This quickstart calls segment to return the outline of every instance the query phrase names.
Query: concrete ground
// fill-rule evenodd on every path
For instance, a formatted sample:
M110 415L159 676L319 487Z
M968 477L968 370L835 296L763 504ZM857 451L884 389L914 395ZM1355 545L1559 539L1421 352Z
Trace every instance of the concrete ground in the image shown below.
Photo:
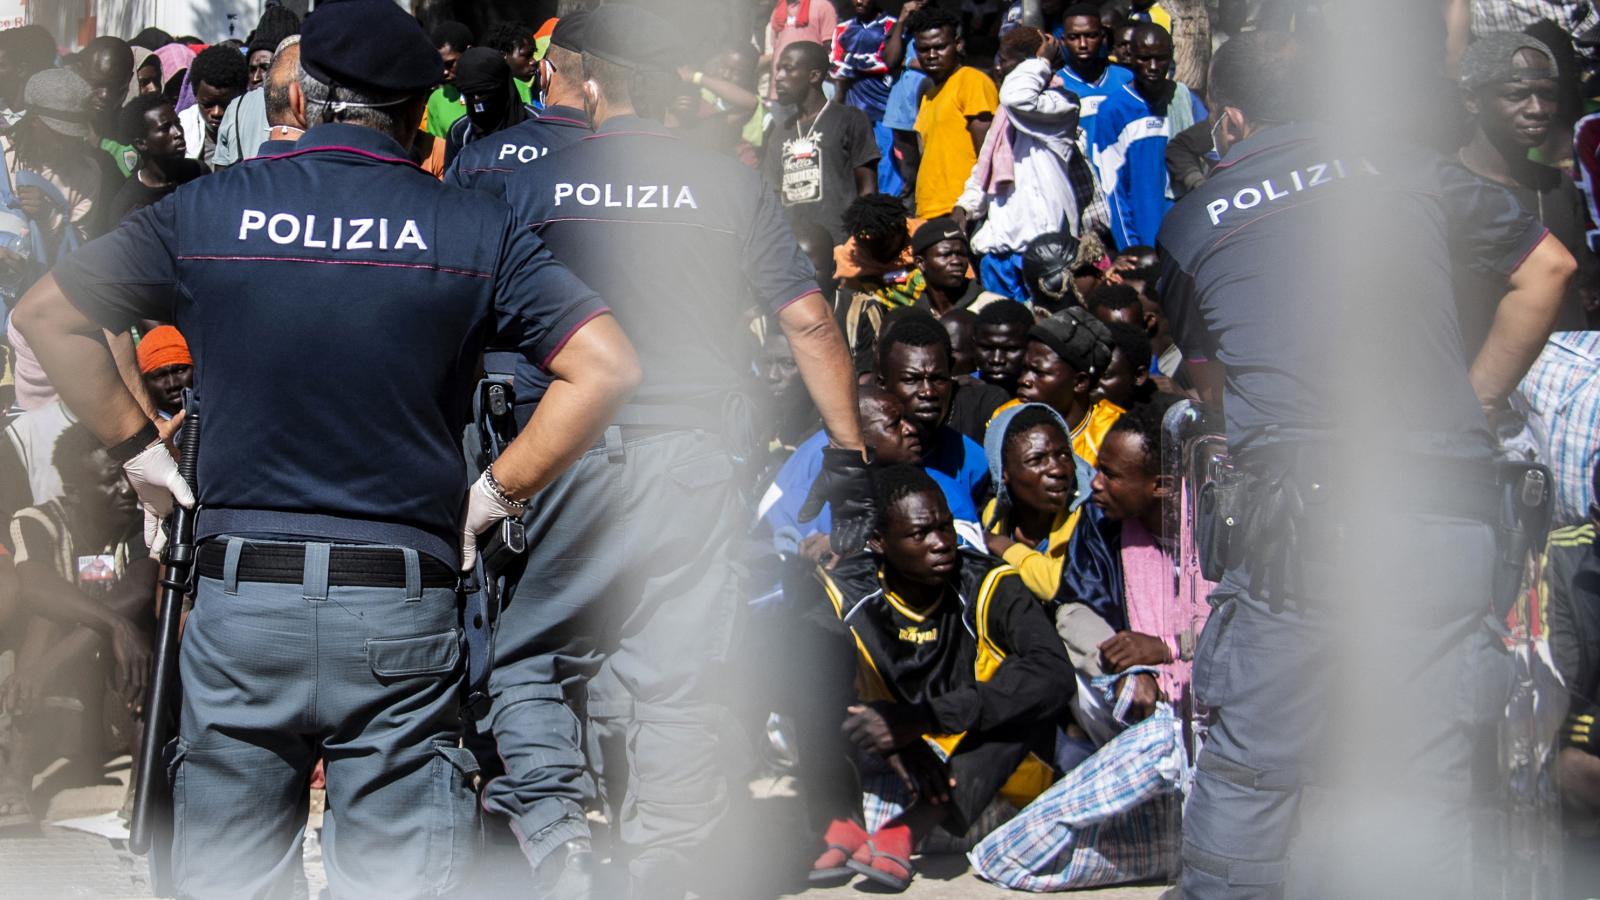
M129 853L122 841L46 825L35 835L0 835L0 896L13 900L92 900L96 898L146 898L152 896L144 860ZM800 810L790 778L759 778L750 784L749 801L738 805L726 833L739 835L723 858L732 861L695 891L708 900L758 900L801 895L818 898L858 897L872 892L855 884L823 890L804 890L804 856L784 849L801 850L794 836ZM47 805L46 822L103 815L117 810L123 802L129 762L126 756L95 772L52 770L36 781L36 798ZM919 876L903 896L912 900L947 900L1018 896L975 879L960 854L919 857ZM1164 892L1161 885L1077 892L1077 896L1099 900L1154 900ZM319 850L313 843L307 850L307 874L313 899L325 884ZM320 821L320 796L314 796L312 832ZM501 891L479 892L480 897L505 896Z

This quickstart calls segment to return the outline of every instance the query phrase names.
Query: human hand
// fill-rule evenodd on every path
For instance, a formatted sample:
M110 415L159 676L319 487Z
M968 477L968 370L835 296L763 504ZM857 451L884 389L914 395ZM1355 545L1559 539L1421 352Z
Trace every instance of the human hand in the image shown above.
M1039 49L1035 56L1050 63L1052 69L1059 68L1059 63L1061 48L1059 40L1051 33L1045 32Z
M948 216L951 219L956 223L959 228L965 231L967 226L970 215L968 210L958 205L952 209Z
M1122 631L1098 645L1106 671L1116 673L1138 665L1161 665L1172 661L1169 649L1164 641L1154 636L1130 631Z
M950 776L947 767L925 742L919 741L902 751L897 752L885 758L886 764L901 780L905 787L916 795L918 799L934 805L941 805L949 801L949 789L955 786L955 779Z
M838 559L831 549L831 540L829 535L819 532L808 536L801 541L798 548L799 555L808 560L830 569Z
M931 725L909 705L888 702L879 702L865 705L853 705L847 708L848 715L840 730L862 751L885 757L898 750L919 741Z
M23 185L17 187L14 192L18 201L21 211L30 219L38 219L46 206L46 198L42 190L34 185Z
M112 623L110 638L115 665L112 674L112 688L126 700L128 708L137 712L143 705L152 655L151 642L145 633L126 620L118 619Z
M0 711L14 717L29 715L37 709L42 693L42 681L28 671L14 671L0 689Z
M159 557L168 540L160 525L172 511L175 503L190 509L196 504L193 492L181 474L169 440L185 418L182 412L177 416L157 425L159 438L124 464L124 474L137 496L144 513L144 539L152 557Z
M1132 684L1133 698L1129 708L1129 724L1147 719L1155 710L1156 706L1162 697L1159 687L1153 675L1146 672L1141 672L1134 675Z
M469 491L463 526L460 564L462 573L471 571L476 561L479 536L487 532L501 521L514 516L521 516L526 507L526 502L519 503L507 499L490 483L493 479L491 466L482 474Z
M799 522L808 522L816 518L826 503L832 509L832 549L842 557L860 551L872 529L875 517L872 486L868 460L861 451L829 447L823 449L822 467L798 515Z

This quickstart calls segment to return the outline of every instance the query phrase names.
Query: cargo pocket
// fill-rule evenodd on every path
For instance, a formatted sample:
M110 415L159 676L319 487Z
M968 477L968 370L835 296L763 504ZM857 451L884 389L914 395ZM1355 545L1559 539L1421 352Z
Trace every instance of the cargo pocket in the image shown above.
M461 634L459 628L436 634L406 638L384 639L368 639L365 644L368 661L374 674L383 682L428 675L443 675L454 671L459 664L461 651Z
M442 897L459 888L478 851L480 838L476 784L479 767L477 760L468 749L448 745L435 745L430 770L433 780L432 795L434 799L427 854L428 871L433 874L435 892Z
M1231 634L1230 624L1239 611L1237 597L1217 595L1223 601L1215 609L1203 627L1195 649L1191 681L1196 701L1204 707L1217 708L1227 701L1227 673L1231 664L1229 647Z
M172 818L172 845L170 855L170 864L175 885L184 885L187 876L186 861L192 848L185 848L186 798L184 788L185 760L189 753L189 744L180 737L174 737L163 750L163 759L166 775L166 785L170 791Z

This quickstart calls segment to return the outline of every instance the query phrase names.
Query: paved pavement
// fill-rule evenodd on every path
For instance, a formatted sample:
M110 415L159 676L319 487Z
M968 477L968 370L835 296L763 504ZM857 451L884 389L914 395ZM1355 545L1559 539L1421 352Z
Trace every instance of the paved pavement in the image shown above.
M750 783L749 801L739 804L724 835L724 852L713 855L719 862L707 867L704 882L696 885L697 893L707 900L763 900L802 894L808 898L861 897L868 890L852 885L823 890L802 891L805 861L797 837L801 819L791 780L763 778ZM0 837L0 897L17 900L96 900L100 898L149 898L151 894L143 859L128 854L124 842L46 825L36 835ZM46 821L98 815L116 810L123 801L128 765L125 756L102 772L77 775L63 790L51 787ZM918 878L903 896L911 900L959 900L1004 897L1010 893L978 881L969 871L963 856L922 856ZM1078 892L1076 896L1097 900L1157 900L1163 888L1152 886ZM306 869L313 898L325 884L319 849L313 844L307 848ZM314 796L312 829L319 825L321 796Z

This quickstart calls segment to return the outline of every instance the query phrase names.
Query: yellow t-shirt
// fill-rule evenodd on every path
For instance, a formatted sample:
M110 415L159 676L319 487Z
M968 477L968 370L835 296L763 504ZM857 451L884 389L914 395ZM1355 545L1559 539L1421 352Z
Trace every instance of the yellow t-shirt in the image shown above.
M977 155L968 127L969 118L985 114L994 114L998 106L998 91L992 80L978 69L963 66L957 70L933 96L924 96L914 128L922 138L922 158L916 184L917 217L926 220L946 215L952 210L977 162Z

